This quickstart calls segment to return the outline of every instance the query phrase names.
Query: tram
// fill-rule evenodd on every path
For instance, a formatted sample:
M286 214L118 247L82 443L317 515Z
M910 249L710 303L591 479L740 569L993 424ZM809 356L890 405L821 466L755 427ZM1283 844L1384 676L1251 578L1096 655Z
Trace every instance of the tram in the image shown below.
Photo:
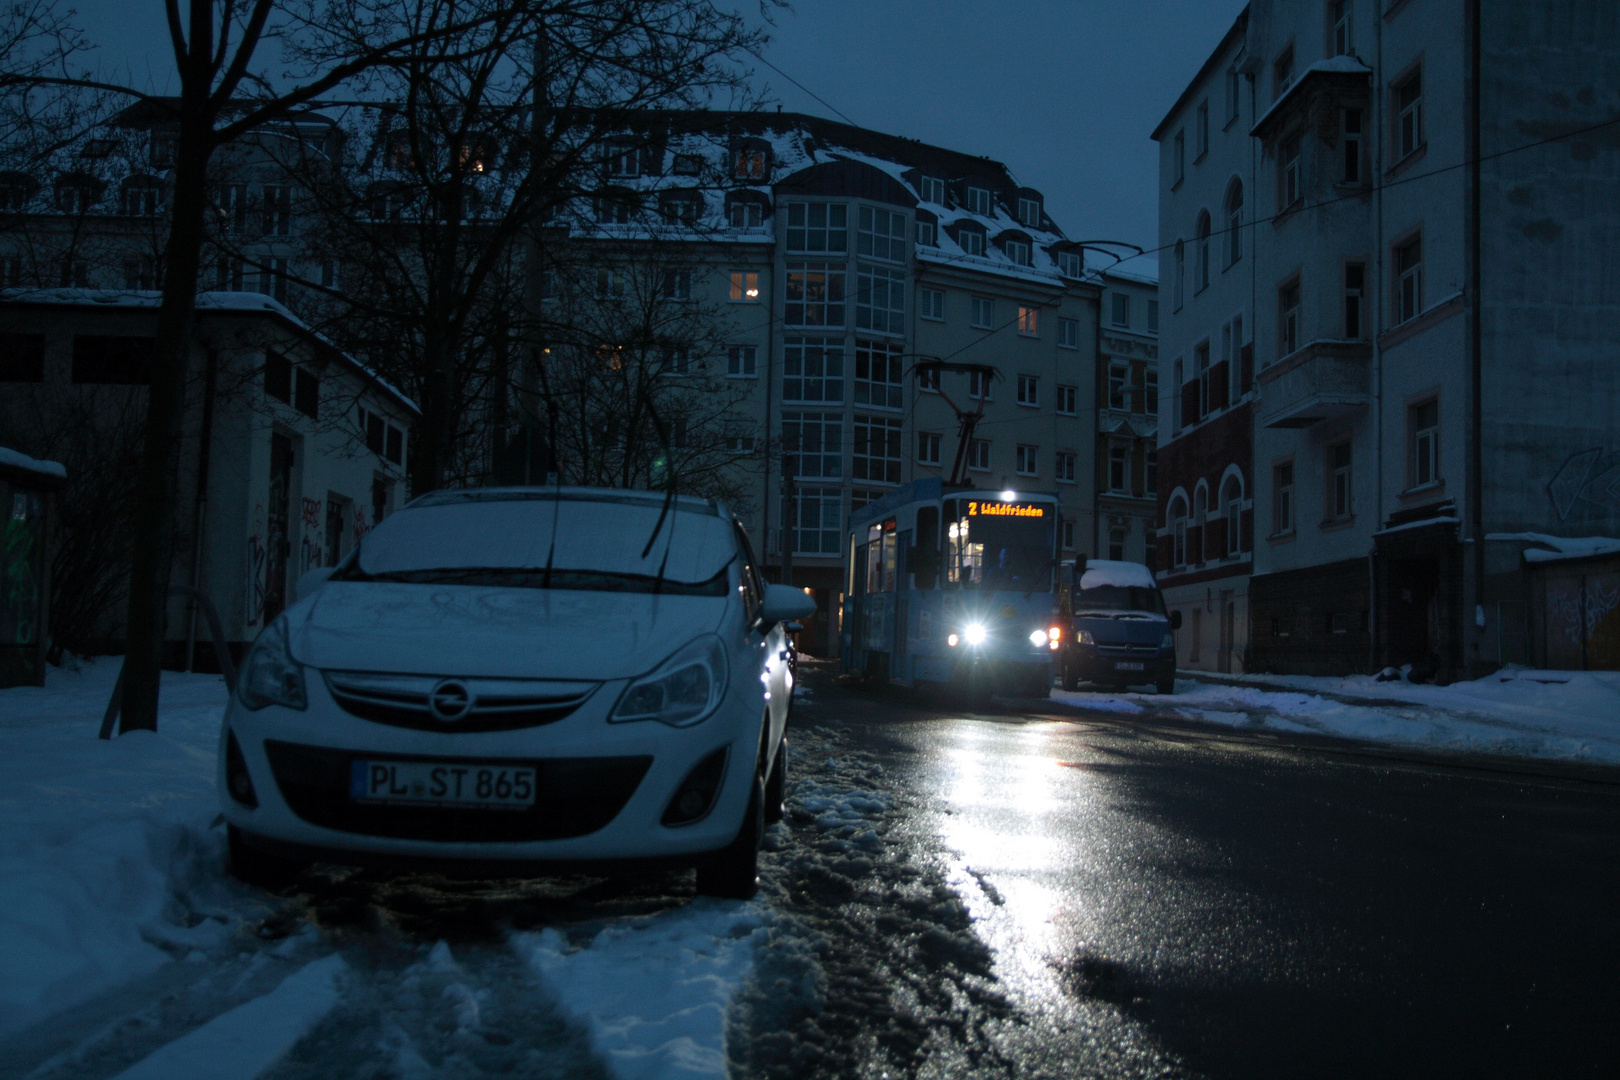
M931 477L908 485L851 513L846 549L845 588L840 631L842 670L864 674L870 680L917 686L956 687L976 695L991 692L1047 696L1061 642L1054 589L1058 550L1058 500L1047 493L961 489Z

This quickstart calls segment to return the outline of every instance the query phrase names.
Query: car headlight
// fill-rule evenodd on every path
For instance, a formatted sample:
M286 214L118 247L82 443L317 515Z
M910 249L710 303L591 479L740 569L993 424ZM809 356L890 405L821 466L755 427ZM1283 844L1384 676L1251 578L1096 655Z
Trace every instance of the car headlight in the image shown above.
M1075 631L1075 640L1077 644L1090 646L1095 645L1095 640L1093 635L1089 630L1082 629Z
M963 638L969 645L980 645L986 640L987 632L982 623L968 623L963 629Z
M1048 639L1046 632L1041 629L1036 629L1030 633L1029 637L1030 643L1036 647L1040 647L1045 645Z
M1162 636L1160 647L1165 650L1174 650L1175 646L1174 634L1168 631Z
M238 681L238 698L245 707L255 711L274 704L300 710L307 709L307 696L303 668L290 654L286 618L278 618L262 631L248 654Z
M728 671L724 647L718 637L711 635L692 641L678 650L652 673L637 680L627 687L609 718L611 723L654 720L676 727L687 726L701 721L714 711L725 692Z

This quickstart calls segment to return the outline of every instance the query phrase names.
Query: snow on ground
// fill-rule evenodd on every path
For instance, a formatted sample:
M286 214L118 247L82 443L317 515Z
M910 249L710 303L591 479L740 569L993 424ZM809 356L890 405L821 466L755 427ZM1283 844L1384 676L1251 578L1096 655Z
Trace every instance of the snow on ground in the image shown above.
M726 1012L734 993L751 969L756 945L763 937L767 916L762 905L700 899L685 907L642 919L613 921L578 946L555 928L514 936L514 945L565 1012L590 1027L593 1045L620 1080L695 1080L728 1076L725 1042Z
M1117 708L1126 701L1145 707L1172 708L1188 717L1233 726L1299 731L1447 751L1620 764L1620 672L1548 672L1511 667L1482 679L1443 686L1377 681L1371 676L1322 677L1244 675L1243 685L1178 679L1176 696L1052 691L1055 701L1087 708Z
M208 828L217 812L214 783L216 742L227 690L219 676L164 674L159 733L135 732L103 743L96 735L120 662L112 657L74 670L49 669L47 686L0 689L0 1033L17 1029L158 968L176 956L220 944L230 933L229 901L219 874L223 833Z

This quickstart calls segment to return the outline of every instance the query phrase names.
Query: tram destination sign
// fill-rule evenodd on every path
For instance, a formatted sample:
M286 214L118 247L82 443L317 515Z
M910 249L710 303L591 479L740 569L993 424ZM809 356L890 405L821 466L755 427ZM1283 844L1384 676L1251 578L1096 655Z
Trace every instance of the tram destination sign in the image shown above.
M1053 509L1049 504L982 501L968 501L967 506L967 517L1046 518Z

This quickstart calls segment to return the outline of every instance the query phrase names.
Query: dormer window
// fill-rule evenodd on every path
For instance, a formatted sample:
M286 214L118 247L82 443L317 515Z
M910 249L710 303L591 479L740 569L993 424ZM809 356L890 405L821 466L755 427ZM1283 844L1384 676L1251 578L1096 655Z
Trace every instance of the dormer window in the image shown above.
M1083 263L1082 256L1077 252L1059 252L1056 259L1061 274L1065 277L1077 279L1083 277Z
M700 174L702 170L702 156L691 154L676 154L674 159L672 172L676 175L686 175L695 176Z
M922 201L934 203L943 206L947 204L947 187L945 179L929 176L921 176L919 182L919 193Z
M475 134L468 137L460 146L458 152L458 164L468 173L480 174L488 172L494 168L497 155L497 151L494 140L487 135Z
M121 193L121 213L130 216L155 216L158 212L161 194L159 184L147 177L131 177L124 182Z
M150 149L150 160L153 167L160 168L169 168L175 165L177 140L173 135L165 133L154 133L151 140Z
M385 155L388 168L398 171L406 171L412 168L415 160L408 132L394 132L388 136Z
M641 157L638 146L623 143L609 146L607 152L607 172L610 177L619 178L633 178L641 176Z
M745 148L737 150L733 173L735 179L751 181L762 181L766 178L768 165L767 152L761 148Z
M957 242L965 254L976 256L984 256L986 239L985 234L976 230L968 229L961 229L957 234Z
M972 186L966 188L966 199L967 207L971 213L987 217L993 216L991 191L987 188Z
M1027 241L1019 239L1005 239L1001 245L1004 252L1011 261L1020 266L1032 266L1031 244Z
M665 192L660 208L663 216L668 222L688 224L695 223L701 214L703 203L701 193L694 191Z
M1022 197L1018 201L1018 218L1021 223L1030 228L1039 228L1042 220L1042 206L1040 200Z
M54 187L54 196L57 209L66 214L83 214L99 200L103 189L102 182L90 175L81 173L70 173L59 176Z

